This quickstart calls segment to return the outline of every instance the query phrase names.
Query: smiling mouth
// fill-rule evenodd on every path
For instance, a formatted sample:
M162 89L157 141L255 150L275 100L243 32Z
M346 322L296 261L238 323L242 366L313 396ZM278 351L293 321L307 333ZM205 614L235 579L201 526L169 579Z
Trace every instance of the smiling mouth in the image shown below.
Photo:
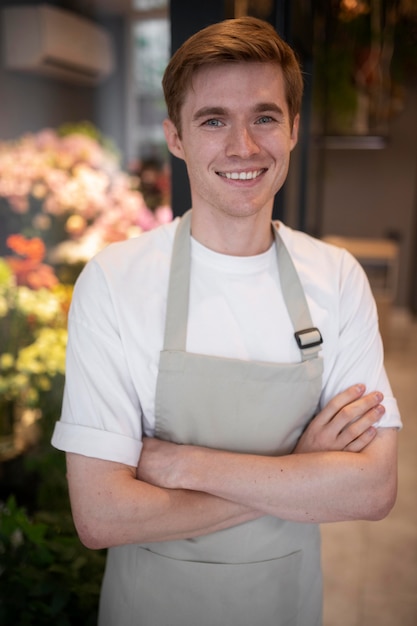
M262 168L262 169L250 171L240 172L216 172L220 176L226 178L230 180L253 180L257 178L266 171L266 168Z

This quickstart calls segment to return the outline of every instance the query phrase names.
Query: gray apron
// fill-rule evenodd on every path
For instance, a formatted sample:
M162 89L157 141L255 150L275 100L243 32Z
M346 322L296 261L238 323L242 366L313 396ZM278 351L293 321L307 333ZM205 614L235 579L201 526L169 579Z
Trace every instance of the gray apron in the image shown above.
M109 548L101 598L99 626L317 626L321 625L322 593L319 528L315 524L290 522L271 516L265 517L197 538ZM318 356L321 340L319 331L314 329L303 290L294 266L276 228L274 230L282 290L301 353L302 362L286 364L244 361L185 352L186 342L190 273L190 211L181 219L177 229L172 256L164 344L160 357L156 394L156 437L175 442L266 455L285 455L291 453L302 431L316 411L321 393L322 359Z

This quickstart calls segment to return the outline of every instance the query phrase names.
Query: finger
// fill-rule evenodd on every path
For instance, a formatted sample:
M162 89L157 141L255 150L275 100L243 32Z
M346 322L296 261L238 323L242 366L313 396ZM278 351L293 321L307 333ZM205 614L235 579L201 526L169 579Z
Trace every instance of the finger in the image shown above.
M377 429L375 427L371 426L357 438L344 448L345 451L354 452L359 452L363 450L375 437L377 433Z
M377 422L384 410L383 406L379 403L383 400L383 395L379 392L373 392L344 407L333 419L332 425L338 430L338 435L344 434L348 428L354 433L359 430L369 417L373 415L373 420ZM376 411L376 415L371 414L370 411ZM362 418L366 418L364 422L360 422ZM365 426L369 426L375 422L371 422ZM356 436L359 436L360 432L356 432Z
M324 425L331 421L343 408L358 399L361 398L365 391L365 386L361 384L353 385L335 396L326 405L317 415L315 419L317 424Z
M341 448L344 449L349 445L360 438L364 433L368 432L381 417L385 411L385 409L382 405L374 406L361 417L352 422L347 426L344 429L340 434L338 438L338 443Z
M361 397L342 407L340 411L333 416L331 420L321 426L325 429L329 438L333 440L337 449L342 449L357 437L376 421L380 416L369 417L368 413L377 407L383 398L383 395L379 392L374 392Z

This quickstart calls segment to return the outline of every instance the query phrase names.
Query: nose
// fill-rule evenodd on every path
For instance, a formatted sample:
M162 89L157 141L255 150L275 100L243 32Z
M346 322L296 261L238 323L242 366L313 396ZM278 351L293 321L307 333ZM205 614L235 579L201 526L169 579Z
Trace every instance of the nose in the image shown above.
M259 153L260 149L251 130L245 125L240 125L231 128L228 137L227 152L227 156L238 156L242 158L247 158Z

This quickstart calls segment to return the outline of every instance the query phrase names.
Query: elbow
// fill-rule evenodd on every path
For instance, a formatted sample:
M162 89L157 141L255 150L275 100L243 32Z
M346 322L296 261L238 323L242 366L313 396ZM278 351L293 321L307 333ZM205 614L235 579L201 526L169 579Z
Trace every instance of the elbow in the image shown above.
M371 521L380 521L387 517L392 510L395 504L396 500L396 491L380 499L379 505L375 509L374 515Z
M102 541L96 536L89 533L81 532L77 531L80 540L83 546L91 550L99 550L106 549L109 547L106 543Z
M374 491L373 497L369 499L371 505L368 509L365 519L369 521L380 521L387 517L392 510L395 504L397 496L397 479L395 477Z
M99 524L98 524L93 520L87 520L80 518L80 516L73 515L75 528L79 539L85 547L91 550L99 550L108 548L108 538L104 536Z

